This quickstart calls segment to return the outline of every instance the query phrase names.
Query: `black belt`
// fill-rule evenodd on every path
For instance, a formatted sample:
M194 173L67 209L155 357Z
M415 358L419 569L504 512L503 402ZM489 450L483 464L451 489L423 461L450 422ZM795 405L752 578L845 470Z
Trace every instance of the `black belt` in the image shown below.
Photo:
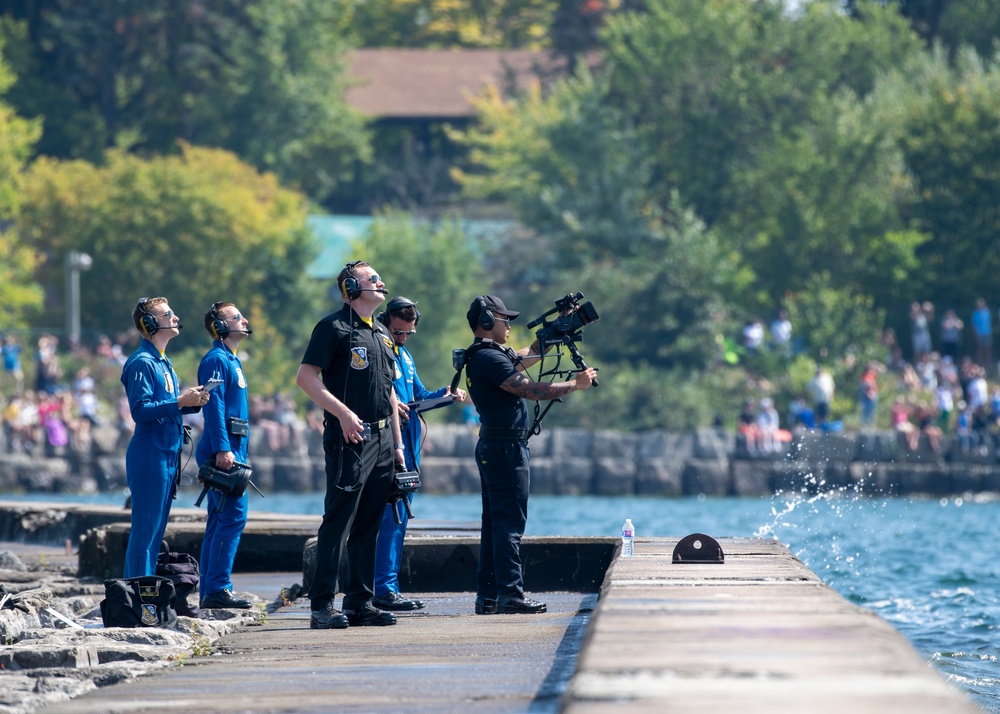
M484 440L513 441L526 442L532 433L527 429L520 429L506 428L482 426L479 431L479 438Z
M374 422L366 422L364 423L372 428L372 430L376 431L386 428L390 423L390 418L385 418Z

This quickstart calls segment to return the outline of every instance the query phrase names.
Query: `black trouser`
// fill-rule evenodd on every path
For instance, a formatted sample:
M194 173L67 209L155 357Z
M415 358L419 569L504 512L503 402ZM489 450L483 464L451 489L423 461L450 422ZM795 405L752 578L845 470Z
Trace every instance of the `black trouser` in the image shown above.
M476 448L476 457L481 479L483 510L479 562L477 576L477 597L493 599L499 597L524 598L520 542L525 529L529 491L529 451L525 443L513 441L497 441L480 439Z
M388 427L373 432L371 440L360 444L346 444L337 423L323 434L327 480L323 520L319 530L316 552L316 568L309 591L312 609L321 609L331 602L338 591L339 564L346 544L349 566L347 580L343 588L344 595L343 608L349 610L362 608L374 593L374 573L377 535L392 483L393 465L393 445L391 431Z

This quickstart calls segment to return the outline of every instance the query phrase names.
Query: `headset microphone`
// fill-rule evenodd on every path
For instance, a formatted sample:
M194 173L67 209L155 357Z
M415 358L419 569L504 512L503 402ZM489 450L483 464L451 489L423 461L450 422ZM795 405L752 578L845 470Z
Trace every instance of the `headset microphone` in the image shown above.
M388 294L389 291L386 289L364 288L359 289L360 292L365 292L365 291L378 293L383 294Z

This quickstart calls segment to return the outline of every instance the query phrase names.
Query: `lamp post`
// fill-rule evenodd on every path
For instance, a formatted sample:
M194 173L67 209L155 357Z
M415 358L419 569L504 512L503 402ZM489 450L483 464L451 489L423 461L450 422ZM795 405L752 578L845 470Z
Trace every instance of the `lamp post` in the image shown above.
M90 255L79 251L71 250L66 255L66 296L67 330L70 349L75 348L79 343L81 326L80 325L80 284L79 275L81 271L89 270L92 266L92 259Z

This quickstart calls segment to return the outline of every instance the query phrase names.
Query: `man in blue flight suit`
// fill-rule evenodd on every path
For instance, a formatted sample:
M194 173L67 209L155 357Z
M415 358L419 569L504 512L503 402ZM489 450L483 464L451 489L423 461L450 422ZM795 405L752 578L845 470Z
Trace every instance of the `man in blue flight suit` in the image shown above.
M205 327L213 339L213 344L200 363L198 374L200 383L207 385L211 379L221 381L213 391L215 398L203 409L204 429L195 454L199 467L209 463L221 471L229 471L237 463L248 464L249 420L247 382L238 353L239 344L252 333L248 323L232 302L216 302L204 316ZM239 496L223 494L216 490L208 490L206 528L201 553L200 608L251 608L251 601L234 597L232 591L231 573L238 545L248 517L248 492Z
M131 525L123 572L125 578L154 575L161 542L166 528L180 470L180 453L184 443L182 413L195 413L210 400L210 394L200 386L192 387L179 394L177 376L165 351L168 342L179 333L182 325L164 297L140 298L132 313L133 323L142 336L139 346L126 362L121 375L135 428L126 452L126 469L131 501Z
M397 623L395 614L374 607L374 566L378 531L392 485L394 464L401 467L405 464L393 381L395 372L393 341L386 328L373 317L376 309L384 302L387 290L378 273L365 261L349 262L337 277L343 304L341 309L324 317L315 326L296 376L296 385L325 411L323 439L327 480L323 520L318 531L315 572L309 587L312 629L339 629L358 626L389 626ZM346 546L349 570L342 590L338 581L339 565ZM338 590L343 592L343 612L337 610L333 600Z
M510 323L520 312L508 310L497 296L483 295L475 298L467 313L467 320L475 336L474 343L466 351L467 388L482 421L475 453L481 480L483 505L475 614L532 614L546 612L546 604L526 598L524 594L520 543L526 524L529 489L529 453L527 442L530 435L526 399L538 401L557 399L571 392L589 389L597 372L589 367L577 373L573 382L531 382L524 370L539 360L541 353L538 340L516 352L505 346L510 334Z
M419 471L422 429L420 415L408 408L408 403L443 397L450 393L450 385L434 391L427 390L418 377L414 361L404 344L415 331L421 317L415 302L399 295L388 302L385 311L378 315L378 320L389 329L395 343L397 371L393 385L398 402L397 407L401 424L406 471ZM400 504L386 505L378 535L375 569L375 596L372 601L375 606L384 610L408 611L424 608L424 603L419 600L406 598L400 595L398 578L408 517L406 509ZM456 401L465 401L466 393L459 388L456 392Z

